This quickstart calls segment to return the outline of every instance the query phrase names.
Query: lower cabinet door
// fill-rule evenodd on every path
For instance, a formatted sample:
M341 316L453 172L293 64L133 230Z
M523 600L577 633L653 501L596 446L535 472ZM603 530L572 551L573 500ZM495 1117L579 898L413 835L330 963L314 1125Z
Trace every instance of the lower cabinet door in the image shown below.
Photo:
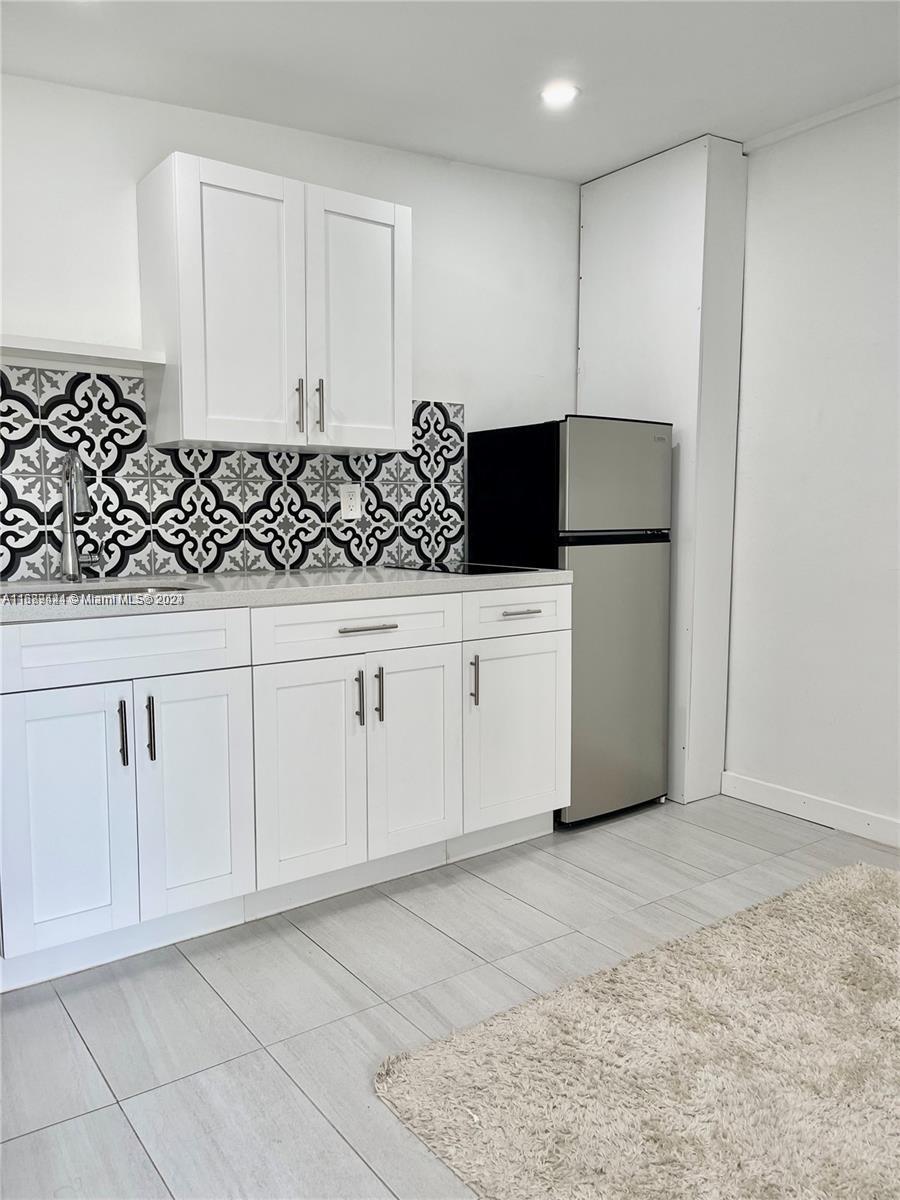
M71 687L2 697L2 760L0 780L0 884L2 888L3 954L9 957L92 936L139 921L138 870L133 756L132 685L128 683Z
M254 667L257 858L258 887L264 888L352 865L366 860L366 684L364 656L359 655Z
M138 802L141 920L146 920L255 891L252 726L252 688L250 667L142 679L134 682Z
M454 837L462 833L461 677L460 644L456 643L366 655L369 698L368 773L369 785L369 858L375 858Z
M465 787L465 832L470 832L568 805L571 767L571 632L562 631L466 642L463 646L463 665L469 682L465 706L464 741Z

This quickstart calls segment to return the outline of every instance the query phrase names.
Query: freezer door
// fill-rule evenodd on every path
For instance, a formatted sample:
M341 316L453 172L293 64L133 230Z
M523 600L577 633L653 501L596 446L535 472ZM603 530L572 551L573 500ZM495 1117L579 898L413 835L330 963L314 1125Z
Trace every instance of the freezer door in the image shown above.
M586 417L569 416L561 425L560 450L560 529L566 531L659 529L670 529L671 483L671 427L665 424Z
M560 814L562 821L573 822L650 800L666 793L668 700L669 543L642 543L569 547L562 551L560 564L574 572L573 598L572 801Z

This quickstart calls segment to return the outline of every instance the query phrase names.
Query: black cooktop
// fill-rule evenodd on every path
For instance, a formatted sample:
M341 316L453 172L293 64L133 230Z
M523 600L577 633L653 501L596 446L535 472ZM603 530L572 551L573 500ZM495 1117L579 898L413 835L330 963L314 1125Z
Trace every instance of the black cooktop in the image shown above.
M480 575L500 573L510 573L535 570L535 568L504 565L497 565L467 562L453 562L449 563L436 563L416 568L425 571L466 575Z

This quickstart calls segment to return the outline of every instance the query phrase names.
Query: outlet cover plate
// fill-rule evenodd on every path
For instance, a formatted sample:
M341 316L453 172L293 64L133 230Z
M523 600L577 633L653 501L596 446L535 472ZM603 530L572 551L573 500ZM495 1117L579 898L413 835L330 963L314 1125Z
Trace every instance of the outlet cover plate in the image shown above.
M346 521L355 521L361 517L361 486L356 483L341 484L339 489L341 512L341 518Z

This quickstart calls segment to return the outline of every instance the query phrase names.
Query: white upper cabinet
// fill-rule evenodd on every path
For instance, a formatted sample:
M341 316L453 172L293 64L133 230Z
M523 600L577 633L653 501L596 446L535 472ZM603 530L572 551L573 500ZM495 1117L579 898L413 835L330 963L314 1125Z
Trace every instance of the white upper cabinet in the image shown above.
M409 448L411 441L411 349L409 333L411 318L411 216L409 208L310 185L306 190L307 251L307 343L309 379L313 405L310 441L325 446L361 446L374 449Z
M257 446L406 449L411 443L411 222L410 209L179 153L169 156L137 187L144 342L165 347L166 367L148 369L148 420L151 441L158 444L200 443Z
M301 391L305 374L304 188L280 177L174 153L138 186L143 336L165 346L167 366L148 373L149 425L151 440L160 443L193 442L301 446L306 444Z

